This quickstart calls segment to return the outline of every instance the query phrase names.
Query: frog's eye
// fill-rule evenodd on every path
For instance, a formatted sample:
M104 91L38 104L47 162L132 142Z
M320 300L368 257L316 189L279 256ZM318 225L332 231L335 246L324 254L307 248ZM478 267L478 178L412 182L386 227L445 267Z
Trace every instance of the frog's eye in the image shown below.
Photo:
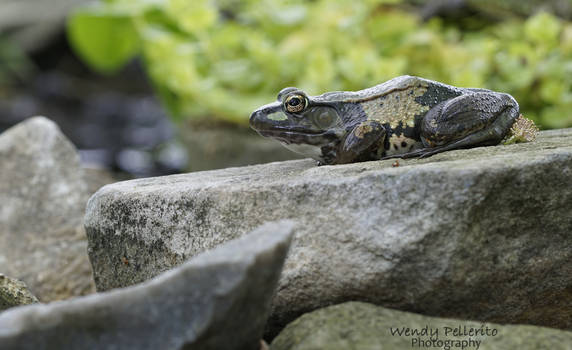
M306 98L302 95L294 94L295 95L288 96L284 102L284 105L287 111L292 113L296 113L300 112L306 108L307 102Z

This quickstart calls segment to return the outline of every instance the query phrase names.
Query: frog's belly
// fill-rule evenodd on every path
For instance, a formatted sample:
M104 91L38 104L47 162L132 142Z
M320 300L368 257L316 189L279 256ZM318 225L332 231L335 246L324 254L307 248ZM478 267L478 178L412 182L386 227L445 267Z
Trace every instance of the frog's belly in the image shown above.
M389 156L394 155L407 153L417 149L423 148L422 142L411 138L409 138L403 135L399 135L393 134L390 138L388 143L385 144L385 156Z

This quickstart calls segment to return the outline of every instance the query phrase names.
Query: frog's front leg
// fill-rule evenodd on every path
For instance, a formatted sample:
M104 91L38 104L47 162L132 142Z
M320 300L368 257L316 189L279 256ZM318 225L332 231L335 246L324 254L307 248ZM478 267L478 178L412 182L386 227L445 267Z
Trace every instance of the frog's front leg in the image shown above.
M357 161L372 160L371 155L376 153L383 144L387 132L380 122L373 120L368 120L359 124L352 129L345 138L338 155L337 162L338 164L354 162Z
M519 115L519 106L515 99L508 94L496 93L486 91L464 95L442 102L431 109L422 120L420 137L425 148L403 155L404 158L417 157L427 157L434 154L450 150L480 146L495 145L501 142Z

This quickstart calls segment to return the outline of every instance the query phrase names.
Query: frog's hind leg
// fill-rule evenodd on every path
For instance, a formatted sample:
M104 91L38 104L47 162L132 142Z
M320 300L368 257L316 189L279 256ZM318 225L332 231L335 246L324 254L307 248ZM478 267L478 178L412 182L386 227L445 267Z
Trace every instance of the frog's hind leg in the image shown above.
M463 95L444 102L434 107L424 116L421 126L421 140L426 148L412 152L405 156L413 157L417 156L424 157L449 150L499 144L519 115L519 105L510 95L486 91Z

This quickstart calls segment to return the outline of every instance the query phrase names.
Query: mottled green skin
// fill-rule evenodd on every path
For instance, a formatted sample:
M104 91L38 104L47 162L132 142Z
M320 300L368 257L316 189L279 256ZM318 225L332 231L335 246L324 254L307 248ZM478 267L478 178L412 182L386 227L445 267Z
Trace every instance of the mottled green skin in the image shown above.
M295 88L286 88L281 91L276 102L263 106L253 112L250 118L250 124L260 135L276 139L292 150L314 158L323 164L337 164L397 157L427 156L451 149L498 144L506 134L519 114L518 103L509 95L482 89L459 88L413 76L401 76L371 88L354 92L332 92L312 97ZM289 99L294 96L304 103L289 107ZM294 112L288 108L302 108Z

